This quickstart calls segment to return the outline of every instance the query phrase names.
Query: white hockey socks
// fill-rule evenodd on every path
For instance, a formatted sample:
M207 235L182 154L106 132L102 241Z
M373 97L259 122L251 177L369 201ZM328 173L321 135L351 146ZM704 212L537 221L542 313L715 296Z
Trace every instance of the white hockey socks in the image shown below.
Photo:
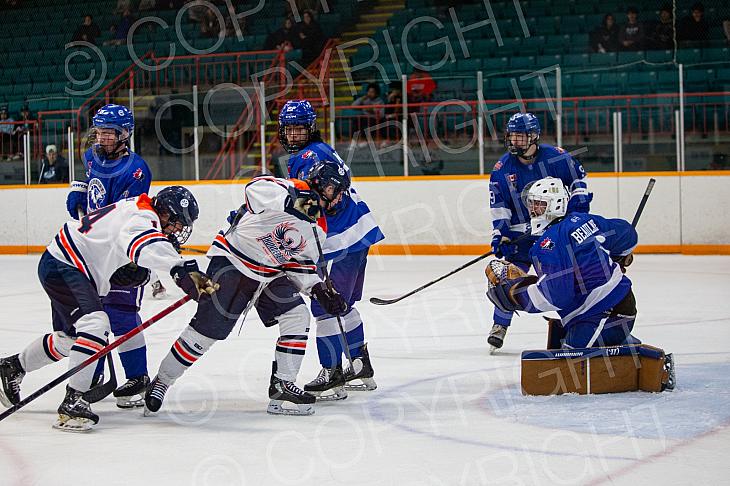
M205 336L198 332L188 325L182 332L178 339L174 342L169 352L161 363L157 376L160 381L169 387L212 346L217 340Z
M284 313L277 317L280 332L280 336L277 341L275 351L275 358L277 365L276 376L284 381L295 382L305 353L309 328L309 323L310 315L306 306L302 304Z
M106 313L102 311L96 311L83 316L74 324L77 336L70 351L69 358L69 369L73 368L81 363L89 357L99 351L108 344L108 338L110 331L110 324L109 319ZM74 375L69 380L69 386L75 390L84 392L89 390L93 379L96 367L92 364L84 368Z
M19 355L19 360L23 369L26 373L39 369L47 365L58 361L68 356L74 341L74 339L61 332L56 332L42 336L37 339L25 348Z

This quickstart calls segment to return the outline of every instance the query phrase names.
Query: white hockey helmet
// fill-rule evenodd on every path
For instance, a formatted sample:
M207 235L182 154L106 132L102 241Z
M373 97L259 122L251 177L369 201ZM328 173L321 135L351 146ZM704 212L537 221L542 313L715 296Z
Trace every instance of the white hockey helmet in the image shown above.
M531 231L532 235L538 235L542 234L550 223L556 219L565 216L568 203L569 195L565 187L560 179L552 177L547 177L529 184L523 189L522 196L522 200L530 215Z

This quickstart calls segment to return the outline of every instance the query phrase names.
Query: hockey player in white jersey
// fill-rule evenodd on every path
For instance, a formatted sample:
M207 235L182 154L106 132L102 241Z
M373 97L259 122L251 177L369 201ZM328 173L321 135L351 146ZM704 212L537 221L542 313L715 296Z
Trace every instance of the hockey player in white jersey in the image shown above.
M164 189L152 200L145 194L123 200L89 213L77 221L73 220L64 224L40 258L38 272L41 284L51 300L53 331L34 341L20 353L0 360L0 402L9 407L20 402L20 385L25 374L65 358L69 357L69 368L73 368L107 345L111 322L103 307L102 299L109 291L112 284L130 287L144 285L149 279L150 269L169 273L183 290L197 300L201 294L215 291L214 284L198 268L194 260L184 261L171 242L185 242L199 213L193 194L183 187L173 186ZM89 431L99 420L83 394L90 389L95 366L87 366L70 378L64 399L58 409L59 418L53 427L67 431Z
M323 242L326 234L316 223L320 215L320 195L311 189L306 181L260 177L247 184L244 191L244 203L236 215L229 218L232 228L218 233L208 253L210 260L207 272L221 288L212 298L203 296L199 302L196 314L174 343L162 363L145 396L146 414L160 411L167 389L217 341L226 339L238 320L253 304L266 328L278 324L280 335L276 343L270 383L268 414L311 415L315 396L300 389L295 384L307 343L310 315L300 292L310 295L333 315L341 315L347 311L346 302L338 293L329 291L317 273L318 249L314 234L315 230ZM324 195L329 199L339 195L329 193Z

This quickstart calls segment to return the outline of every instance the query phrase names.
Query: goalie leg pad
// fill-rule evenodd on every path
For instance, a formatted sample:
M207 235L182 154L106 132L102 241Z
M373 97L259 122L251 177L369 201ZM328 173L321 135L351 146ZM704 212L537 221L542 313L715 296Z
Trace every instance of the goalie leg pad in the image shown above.
M565 393L594 394L623 392L639 390L653 392L657 392L673 388L675 381L672 355L667 355L659 348L647 345L573 349L528 351L522 352L522 393L526 395L557 395Z

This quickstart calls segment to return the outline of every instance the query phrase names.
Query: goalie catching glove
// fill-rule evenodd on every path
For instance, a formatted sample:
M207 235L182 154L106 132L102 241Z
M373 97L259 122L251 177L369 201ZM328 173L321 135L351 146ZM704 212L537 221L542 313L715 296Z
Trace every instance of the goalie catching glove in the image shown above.
M536 276L528 275L517 266L508 262L497 259L490 261L485 271L488 281L488 287L487 296L494 305L504 312L513 312L517 310L523 310L516 298L515 294L522 289L538 281Z
M150 281L150 270L144 267L141 267L132 262L117 269L112 275L110 279L110 283L118 287L133 288L144 286Z
M170 273L175 283L188 295L197 301L204 294L210 295L219 289L220 285L211 280L209 276L199 270L196 260L190 260L181 265L173 267Z

